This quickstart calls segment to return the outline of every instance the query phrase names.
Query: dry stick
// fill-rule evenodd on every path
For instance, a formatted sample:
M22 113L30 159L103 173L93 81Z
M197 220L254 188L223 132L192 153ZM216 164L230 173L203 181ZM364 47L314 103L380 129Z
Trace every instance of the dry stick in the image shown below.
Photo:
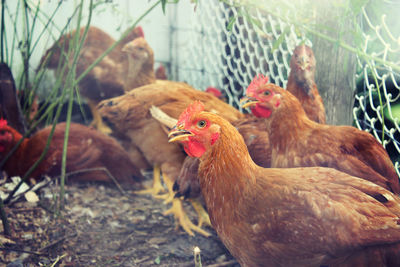
M235 260L229 260L231 261L225 261L227 262L218 263L205 266L207 267L221 267L230 265L235 264L238 262Z
M45 253L37 252L30 251L19 249L10 248L0 247L0 250L3 251L12 251L26 253L34 255L39 256L45 255Z
M54 267L60 260L66 256L68 255L66 254L64 254L60 256L57 256L57 259L55 261L50 267Z
M55 245L56 245L61 242L68 238L74 237L78 234L75 233L67 236L64 236L57 240L52 242L52 243L49 244L44 247L41 248L37 251L40 253L45 250Z
M40 248L39 250L35 252L33 251L29 251L20 249L8 248L0 247L0 250L3 251L14 251L19 252L26 253L38 256L48 255L49 254L42 252L45 250L65 240L65 239L73 237L77 235L76 233L68 236L65 236L49 244L44 247ZM65 256L63 254L60 259Z
M74 171L66 173L66 177L81 173L89 172L94 171L104 171L115 184L121 193L121 194L125 195L126 193L120 185L114 176L109 172L107 168L101 167L97 167L99 168L90 168ZM55 178L59 178L62 176L58 176Z

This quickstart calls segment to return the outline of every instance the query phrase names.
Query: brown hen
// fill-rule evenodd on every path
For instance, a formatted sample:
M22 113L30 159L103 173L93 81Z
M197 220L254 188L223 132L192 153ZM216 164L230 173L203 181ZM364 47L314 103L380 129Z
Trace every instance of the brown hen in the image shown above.
M144 86L134 89L122 96L117 97L104 101L99 104L98 109L102 116L104 121L111 127L115 136L123 142L124 146L129 152L134 162L141 162L148 165L154 166L154 183L152 193L157 194L163 189L159 181L159 168L163 174L163 177L170 193L168 199L174 202L172 212L176 215L183 228L190 234L193 235L192 229L205 234L204 230L194 226L182 212L180 199L173 199L172 186L179 174L185 155L180 146L176 144L169 144L167 136L159 122L152 118L149 109L153 105L159 108L172 117L177 117L186 106L194 100L199 99L205 103L207 110L216 112L230 121L235 121L243 116L238 110L207 93L196 90L185 83L174 82L170 81L157 81L156 83Z
M123 94L126 89L125 83L131 78L127 57L123 50L124 46L134 39L145 36L141 27L136 27L106 56L79 82L79 92L87 101L91 109L93 117L93 124L100 130L108 134L110 130L102 124L99 116L95 108L101 100L106 99ZM115 43L115 40L106 33L97 27L91 26L88 30L86 37L80 52L76 67L76 75L79 77L98 58L111 46ZM47 50L41 61L40 66L59 71L62 69L59 67L66 63L71 66L73 58L73 52L70 48L74 38L76 31L72 31L74 32L63 35L51 48ZM80 37L82 38L85 30L84 27L80 29ZM65 78L68 69L64 73L58 74Z
M294 50L291 58L290 65L291 70L290 71L286 88L292 94L299 100L309 119L319 123L326 123L326 116L322 98L319 94L315 80L315 75L316 61L312 50L309 46L303 45L299 45Z
M70 181L88 182L89 181L112 183L114 178L120 183L140 187L143 177L140 171L130 159L129 155L116 140L95 130L79 124L71 123L70 128L67 152L66 171L71 172L83 171L71 176ZM25 138L14 153L9 157L2 168L10 176L23 176L39 158L45 148L52 126L49 126L37 132L29 138ZM66 123L61 123L56 125L54 133L48 150L43 160L29 176L39 180L43 175L56 176L60 175L61 171L61 163ZM2 161L22 137L20 133L8 125L6 120L0 120L0 161ZM100 170L84 171L84 169L101 168L107 170L113 177L109 176L106 171Z
M345 262L349 267L353 256L360 260L360 254L378 250L380 254L389 257L376 259L377 266L399 266L400 254L392 251L400 245L400 198L389 191L373 183L330 168L317 167L307 168L261 168L252 161L242 137L234 127L227 121L215 114L203 111L205 107L197 101L183 112L175 128L170 133L170 142L180 141L189 153L200 158L199 175L201 190L206 202L212 224L223 243L242 266L339 266Z
M371 134L350 126L335 126L320 124L309 119L297 98L287 91L273 84L265 84L261 79L255 79L248 88L246 93L251 101L244 106L251 106L252 113L265 120L266 130L269 135L272 153L271 167L306 167L317 166L330 167L373 182L397 194L400 192L399 178L386 151L382 146Z

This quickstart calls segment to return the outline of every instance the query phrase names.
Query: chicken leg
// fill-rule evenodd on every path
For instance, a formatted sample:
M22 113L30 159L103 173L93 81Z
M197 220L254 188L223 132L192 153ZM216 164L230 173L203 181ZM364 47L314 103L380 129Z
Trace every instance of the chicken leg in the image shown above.
M166 204L171 203L174 198L175 194L173 190L173 186L174 182L167 178L165 177L168 177L164 174L163 173L164 182L167 187L168 191L166 194L160 195L155 196L155 198L162 199L164 199L164 202L162 203Z
M153 172L153 185L151 188L143 190L137 191L134 193L139 194L150 194L154 196L157 196L159 192L164 192L165 190L162 184L161 185L160 170L160 166L158 165L154 165Z
M112 132L112 131L109 127L104 124L100 115L96 108L97 104L94 102L89 100L88 103L88 105L92 113L93 119L92 123L91 124L92 126L101 132L107 135L111 134Z
M212 226L210 220L208 213L204 208L202 204L197 200L196 199L193 199L189 200L191 203L198 216L198 225L196 226L200 227L204 224L210 226Z
M177 222L177 226L181 224L182 227L189 235L194 236L193 230L207 237L210 236L210 233L193 224L188 217L183 208L181 199L173 198L173 196L171 200L172 202L172 207L163 213L165 215L173 214ZM168 186L171 195L173 195L172 187L173 183L173 181L168 177L167 177L164 172L163 176L165 183L170 186ZM171 198L167 198L167 200L169 199Z

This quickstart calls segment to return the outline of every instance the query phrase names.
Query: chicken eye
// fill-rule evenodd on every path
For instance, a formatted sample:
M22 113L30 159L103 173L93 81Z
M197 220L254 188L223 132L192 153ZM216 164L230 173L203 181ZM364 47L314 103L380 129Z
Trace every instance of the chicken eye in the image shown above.
M201 120L197 122L197 127L200 128L204 128L207 124L208 123L204 120Z
M268 96L272 93L269 91L265 91L262 93L266 96Z

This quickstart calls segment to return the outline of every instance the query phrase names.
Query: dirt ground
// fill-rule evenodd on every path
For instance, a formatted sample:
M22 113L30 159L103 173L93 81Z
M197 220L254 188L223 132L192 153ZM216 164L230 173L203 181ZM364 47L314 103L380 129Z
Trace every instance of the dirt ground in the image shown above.
M204 228L213 235L207 238L197 234L192 238L180 228L176 229L173 215L164 216L163 212L168 209L170 205L164 205L161 200L145 195L136 195L133 190L128 190L123 195L115 186L96 184L67 185L66 205L62 217L55 218L53 211L54 198L59 189L58 185L51 185L41 189L38 193L40 201L35 203L28 202L23 198L10 206L6 206L6 213L11 225L12 231L12 237L4 237L2 225L0 237L0 265L12 267L33 266L194 266L193 249L197 245L201 251L201 258L203 266L239 266L216 236L215 232L209 227ZM196 222L196 217L190 206L186 204L186 208L193 222ZM151 182L149 178L146 183L148 186Z

